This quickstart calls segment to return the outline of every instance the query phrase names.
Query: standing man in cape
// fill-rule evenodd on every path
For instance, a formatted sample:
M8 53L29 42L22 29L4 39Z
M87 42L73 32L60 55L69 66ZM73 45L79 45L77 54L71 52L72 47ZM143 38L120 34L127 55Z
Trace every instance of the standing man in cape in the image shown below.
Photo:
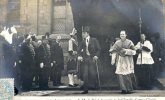
M93 84L93 86L94 84L96 88L98 84L97 74L98 75L97 71L96 71L98 66L96 66L96 64L98 60L100 53L101 48L100 47L99 43L96 38L94 38L90 37L89 31L90 33L90 29L87 25L85 28L84 26L84 29L82 33L83 40L80 44L78 50L78 60L81 61L82 61L82 70L81 68L82 72L82 79L84 83L83 86L83 90L82 94L86 94L88 93L89 81L90 80L92 80ZM89 79L89 76L93 78Z

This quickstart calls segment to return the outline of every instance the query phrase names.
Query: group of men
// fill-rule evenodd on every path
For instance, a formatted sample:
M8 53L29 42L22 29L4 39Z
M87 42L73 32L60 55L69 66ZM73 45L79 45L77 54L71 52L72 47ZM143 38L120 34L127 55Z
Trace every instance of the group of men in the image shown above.
M14 34L11 39L12 39L12 43L11 44L7 41L3 35L1 35L1 38L7 42L3 42L2 46L3 56L3 64L4 74L0 76L3 77L7 78L7 77L16 79L15 80L15 86L19 89L25 91L30 90L32 87L33 80L37 86L38 84L40 89L48 89L48 83L50 80L53 81L53 86L60 85L61 83L61 77L62 71L64 68L64 62L63 51L60 43L61 39L60 35L55 38L57 39L50 39L49 37L49 33L46 33L43 37L42 35L42 39L37 39L35 35L26 34L23 36L19 36L16 32L14 37ZM8 31L6 29L4 34L12 34Z
M31 36L27 34L25 37L25 42L22 43L21 48L21 56L20 54L21 61L22 67L21 65L22 70L21 71L23 79L22 80L22 84L23 88L31 88L31 85L33 77L35 76L35 80L39 83L39 87L42 89L48 89L48 85L49 77L52 82L53 80L53 85L60 85L61 83L61 73L64 68L64 60L62 46L61 48L60 42L61 36L57 36L56 40L53 40L49 38L49 33L46 33L45 36L42 36L42 40L40 41L36 41L38 40L34 37L36 36ZM33 73L28 73L31 72Z

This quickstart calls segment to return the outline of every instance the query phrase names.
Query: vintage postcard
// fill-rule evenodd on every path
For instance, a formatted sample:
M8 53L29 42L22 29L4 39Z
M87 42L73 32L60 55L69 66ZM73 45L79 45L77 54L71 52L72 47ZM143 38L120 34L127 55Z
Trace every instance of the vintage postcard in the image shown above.
M12 99L17 100L38 100L36 99L45 100L67 99L84 100L88 99L95 100L145 100L158 100L165 99L165 52L165 0L1 0L0 5L1 16L0 17L0 99L4 100L8 100Z

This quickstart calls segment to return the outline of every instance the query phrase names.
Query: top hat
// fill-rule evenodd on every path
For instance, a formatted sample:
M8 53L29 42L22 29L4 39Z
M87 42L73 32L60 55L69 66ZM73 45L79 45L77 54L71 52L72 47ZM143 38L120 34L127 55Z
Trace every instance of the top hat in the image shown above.
M88 32L89 34L90 30L90 27L89 26L85 26L83 30L83 32Z

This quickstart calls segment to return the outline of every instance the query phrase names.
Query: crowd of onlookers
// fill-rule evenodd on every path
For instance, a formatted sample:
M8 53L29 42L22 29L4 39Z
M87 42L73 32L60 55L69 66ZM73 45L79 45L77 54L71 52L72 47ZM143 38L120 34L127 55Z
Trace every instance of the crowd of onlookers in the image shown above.
M17 88L21 88L21 90L30 90L32 87L32 83L35 79L35 83L37 86L38 84L40 89L47 89L48 87L48 82L49 80L53 81L53 85L60 85L61 83L61 73L64 68L64 61L63 52L62 48L60 44L61 36L57 36L57 38L55 39L51 39L50 40L48 31L44 36L43 34L42 39L37 39L36 35L34 34L24 34L23 36L19 36L16 31L15 27L12 27L8 29L4 28L4 29L1 33L0 37L1 45L0 43L1 55L1 78L14 78L15 80L15 85ZM13 32L12 28L14 28L16 32Z

